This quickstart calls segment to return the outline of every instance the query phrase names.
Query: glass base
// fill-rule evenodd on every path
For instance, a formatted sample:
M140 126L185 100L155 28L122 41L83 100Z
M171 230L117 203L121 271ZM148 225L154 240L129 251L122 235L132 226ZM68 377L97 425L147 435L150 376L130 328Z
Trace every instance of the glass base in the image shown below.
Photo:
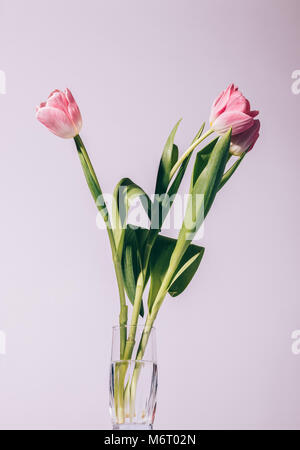
M131 423L133 424L128 423L130 424L114 424L113 426L113 430L121 430L119 431L128 430L152 430L154 426L150 425L142 424L137 424Z

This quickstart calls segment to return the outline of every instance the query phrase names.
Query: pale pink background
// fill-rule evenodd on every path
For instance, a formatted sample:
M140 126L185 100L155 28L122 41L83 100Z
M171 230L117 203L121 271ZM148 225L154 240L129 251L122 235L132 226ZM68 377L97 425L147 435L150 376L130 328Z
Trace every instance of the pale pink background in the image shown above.
M85 183L72 141L59 140L36 122L33 108L55 88L70 87L80 105L84 120L82 134L105 191L110 191L121 176L129 176L151 192L163 144L177 118L184 117L177 139L181 150L188 144L201 122L207 118L212 100L230 81L236 82L261 112L262 128L261 138L230 184L219 196L207 220L204 243L207 249L201 269L186 292L178 299L167 299L161 312L158 327L160 375L156 428L300 428L300 357L291 353L291 333L300 327L299 273L300 97L291 93L291 73L299 68L300 0L187 0L109 0L1 0L0 36L1 68L7 75L7 94L0 96L1 131L0 198L1 211L0 256L0 328L7 333L7 356L0 356L0 428L109 428L108 401L108 372L111 326L117 321L118 301L107 236L95 226L96 212Z

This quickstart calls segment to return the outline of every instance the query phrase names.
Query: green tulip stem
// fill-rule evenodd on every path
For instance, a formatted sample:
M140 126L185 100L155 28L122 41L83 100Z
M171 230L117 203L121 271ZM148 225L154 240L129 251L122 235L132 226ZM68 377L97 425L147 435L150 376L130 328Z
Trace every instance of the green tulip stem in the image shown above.
M158 292L150 314L148 314L137 352L136 359L142 361L151 332L152 328L161 306L167 294L168 290L180 261L190 243L190 242L185 239L184 233L181 233L171 258L169 267ZM130 388L130 411L132 416L134 413L137 384L140 372L140 366L136 365L132 376Z
M138 321L139 316L141 308L142 297L144 289L144 276L142 271L139 275L137 282L136 291L134 302L130 327L129 331L129 335L125 347L124 356L124 360L128 360L131 359L135 343L135 339Z
M213 129L209 129L207 132L194 142L192 144L186 151L179 159L173 167L170 173L170 182L173 177L182 164L195 148L204 140L214 132L214 130Z
M77 134L74 138L78 153L88 185L97 207L102 216L107 228L108 235L111 248L114 266L116 274L118 288L120 300L120 313L119 317L120 333L120 358L122 361L124 352L126 340L126 329L128 314L128 308L126 302L125 292L122 272L121 263L118 257L110 219L109 215L97 177L81 137ZM99 200L101 197L101 203Z
M155 233L152 233L151 238L147 242L145 248L144 262L143 269L140 273L137 282L136 290L133 309L129 336L125 346L124 359L131 359L134 347L138 321L141 307L142 298L145 287L145 283L150 257L151 251L155 241L158 234L158 230L155 230Z
M190 244L190 241L186 240L184 231L180 235L173 253L170 262L169 267L162 282L159 290L154 301L151 311L147 317L142 336L140 341L139 346L137 353L136 360L140 360L143 358L146 347L151 331L152 327L157 316L160 308L166 296L171 283L177 268L185 252Z

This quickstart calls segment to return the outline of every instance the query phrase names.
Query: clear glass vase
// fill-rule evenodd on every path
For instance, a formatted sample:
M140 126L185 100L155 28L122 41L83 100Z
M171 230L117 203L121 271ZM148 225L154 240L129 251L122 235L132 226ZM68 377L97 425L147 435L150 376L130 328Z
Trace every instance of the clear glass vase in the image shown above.
M155 329L152 327L145 351L142 359L136 360L136 356L143 333L143 326L138 326L133 330L130 326L124 327L113 327L110 378L110 413L114 430L152 430L155 416L158 380L158 376L156 350L156 342ZM121 350L125 335L127 339L131 335L134 330L135 339L132 345L131 359L125 360L121 358L125 352Z

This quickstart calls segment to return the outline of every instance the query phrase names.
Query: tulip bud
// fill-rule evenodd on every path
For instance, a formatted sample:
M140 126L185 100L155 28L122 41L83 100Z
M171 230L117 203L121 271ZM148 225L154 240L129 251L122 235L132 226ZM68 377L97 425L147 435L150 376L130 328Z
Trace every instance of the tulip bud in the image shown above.
M212 105L210 119L211 127L217 134L224 135L231 127L233 136L243 133L254 125L254 118L258 113L258 111L251 111L249 102L238 89L232 84L228 86L226 90L222 92Z
M82 127L82 120L80 110L69 89L67 89L63 92L58 90L53 91L49 96L47 101L40 104L36 109L36 118L54 134L62 138L72 138L79 134Z

